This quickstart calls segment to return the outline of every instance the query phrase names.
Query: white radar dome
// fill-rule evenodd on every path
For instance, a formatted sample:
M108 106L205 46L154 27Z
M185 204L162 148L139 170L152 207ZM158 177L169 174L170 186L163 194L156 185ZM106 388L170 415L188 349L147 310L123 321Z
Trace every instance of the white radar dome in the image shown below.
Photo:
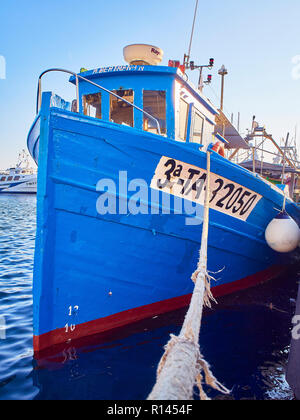
M163 58L163 50L155 46L144 44L132 44L134 45L129 45L124 48L123 52L125 61L132 65L159 65Z

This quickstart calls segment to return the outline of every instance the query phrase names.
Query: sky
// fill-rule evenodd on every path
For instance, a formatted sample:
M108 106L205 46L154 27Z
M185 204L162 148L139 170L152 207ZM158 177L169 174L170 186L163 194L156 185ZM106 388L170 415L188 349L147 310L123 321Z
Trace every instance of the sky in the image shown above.
M34 119L38 75L44 70L53 67L60 67L78 72L82 66L88 69L99 67L124 64L122 48L130 43L149 43L162 48L165 52L163 65L167 65L169 59L182 59L188 48L195 4L195 0L109 0L53 0L45 2L34 0L9 0L0 4L0 170L15 164L19 152L26 147L27 134ZM212 2L200 0L196 23L191 58L198 64L206 64L211 56L215 59L212 84L203 91L218 107L220 94L220 79L217 71L224 63L228 70L225 82L225 110L229 116L233 112L236 123L238 111L241 115L241 131L245 133L250 126L253 114L278 141L289 132L293 136L297 124L299 134L298 145L300 149L300 0L216 0ZM43 90L50 90L67 99L75 97L74 87L69 84L65 75L48 75ZM198 76L194 71L189 78L196 82Z

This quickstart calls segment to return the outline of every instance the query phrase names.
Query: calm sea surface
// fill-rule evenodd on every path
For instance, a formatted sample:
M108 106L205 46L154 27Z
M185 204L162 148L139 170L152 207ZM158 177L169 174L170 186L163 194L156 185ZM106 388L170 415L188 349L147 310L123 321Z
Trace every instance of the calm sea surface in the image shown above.
M153 386L156 367L170 334L179 332L185 311L180 311L139 324L105 339L99 337L99 341L82 349L67 348L57 357L38 362L34 360L32 348L32 277L35 231L35 211L36 199L32 196L0 196L0 399L145 399ZM232 390L231 399L292 399L292 394L284 378L285 369L289 351L291 320L295 309L295 301L300 274L295 271L285 277L253 289L221 299L216 310L207 312L203 320L200 342L204 356L211 364L218 379ZM214 398L224 398L216 394L210 394Z

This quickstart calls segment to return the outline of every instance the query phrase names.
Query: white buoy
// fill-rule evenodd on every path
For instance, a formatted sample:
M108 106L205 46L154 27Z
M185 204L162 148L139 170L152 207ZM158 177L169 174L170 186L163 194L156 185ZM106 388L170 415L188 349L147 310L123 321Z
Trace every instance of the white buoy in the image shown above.
M286 253L294 251L297 247L299 243L300 239L300 230L296 222L284 211L276 216L270 223L267 228L265 234L265 238L269 246L274 250L281 253Z

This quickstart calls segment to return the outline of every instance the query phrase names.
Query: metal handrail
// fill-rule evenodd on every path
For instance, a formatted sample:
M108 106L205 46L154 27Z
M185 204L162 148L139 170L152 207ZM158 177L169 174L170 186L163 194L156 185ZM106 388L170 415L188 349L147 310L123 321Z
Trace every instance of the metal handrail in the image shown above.
M36 111L38 115L41 107L42 97L42 77L46 74L52 72L61 72L66 73L72 75L76 78L76 87L77 109L77 113L79 113L79 79L83 80L88 83L97 87L102 90L119 99L141 112L156 123L159 136L161 134L161 130L160 125L158 120L150 114L141 108L123 98L111 91L98 84L95 83L86 78L71 71L63 69L57 68L52 68L54 69L49 69L43 72L39 77L38 81L37 100L37 104Z

